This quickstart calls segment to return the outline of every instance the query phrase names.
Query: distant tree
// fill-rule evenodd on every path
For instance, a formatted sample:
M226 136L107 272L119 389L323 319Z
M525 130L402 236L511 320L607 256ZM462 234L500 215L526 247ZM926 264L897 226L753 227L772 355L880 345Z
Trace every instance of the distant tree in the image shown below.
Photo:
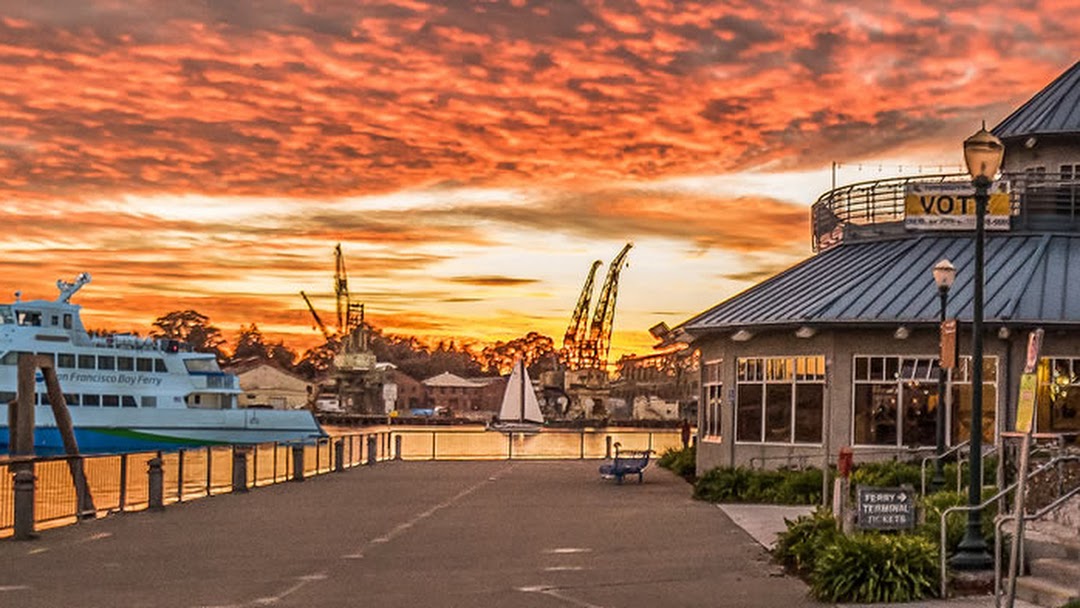
M236 345L233 351L232 360L237 361L248 359L270 360L270 349L257 325L253 323L249 326L241 325Z
M295 372L310 381L314 381L326 377L332 369L333 358L339 347L338 342L333 338L319 346L307 350L293 368Z
M214 353L220 361L225 357L222 348L226 343L219 329L210 324L209 317L189 309L180 311L174 311L157 318L152 325L158 329L150 333L153 337L179 341L187 344L199 352Z
M484 370L493 373L506 374L510 372L515 362L520 358L524 358L526 366L534 377L541 372L553 370L557 364L557 352L552 338L536 332L530 332L524 336L505 342L500 341L483 349L479 356L479 361Z

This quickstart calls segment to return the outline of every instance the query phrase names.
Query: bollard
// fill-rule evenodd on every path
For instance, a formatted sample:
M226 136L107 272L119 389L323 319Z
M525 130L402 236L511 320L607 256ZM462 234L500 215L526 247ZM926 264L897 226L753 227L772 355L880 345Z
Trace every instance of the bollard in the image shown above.
M18 463L12 465L14 485L14 532L13 539L18 540L27 540L35 538L34 525L35 477L33 469L33 463Z
M296 444L292 446L293 462L293 477L291 481L300 482L304 481L305 476L304 467L304 446L302 445Z
M612 456L612 437L607 435L606 439L606 443L605 458L610 460Z
M374 465L377 460L377 437L370 435L367 440L368 462L369 465Z
M233 447L232 472L232 491L235 493L243 493L248 491L247 478L247 466L246 449Z
M164 481L163 462L160 457L154 457L148 461L148 507L150 510L159 511L164 509Z
M345 450L344 449L345 446L343 441L339 440L334 443L335 461L335 472L342 472L345 470L344 461Z
M402 448L403 438L400 434L394 437L394 459L399 461L403 459L402 452Z

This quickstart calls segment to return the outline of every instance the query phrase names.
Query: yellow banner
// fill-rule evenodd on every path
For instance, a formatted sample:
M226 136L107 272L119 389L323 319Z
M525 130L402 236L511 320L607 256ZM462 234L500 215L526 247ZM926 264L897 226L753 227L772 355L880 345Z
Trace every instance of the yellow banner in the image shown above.
M976 210L973 185L962 183L911 183L905 187L905 226L910 229L949 230L974 230ZM1007 182L998 182L991 185L985 223L985 228L989 230L1008 230L1011 211L1009 188Z
M1031 432L1034 418L1037 386L1038 386L1036 373L1026 373L1021 376L1019 393L1017 405L1017 413L1015 431L1025 433Z

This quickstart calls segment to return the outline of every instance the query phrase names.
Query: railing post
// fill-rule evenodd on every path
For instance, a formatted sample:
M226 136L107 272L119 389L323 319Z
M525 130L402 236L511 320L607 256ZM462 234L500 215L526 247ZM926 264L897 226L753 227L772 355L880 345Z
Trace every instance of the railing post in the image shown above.
M580 455L580 459L585 459L585 432L583 428L579 433L580 441L579 451Z
M403 459L402 452L402 445L403 443L401 435L394 435L394 459L399 461Z
M258 444L250 446L250 448L252 455L252 487L258 487L259 483L259 473L258 452L259 454Z
M181 448L178 451L178 463L177 486L177 496L178 502L183 502L184 476L184 470L185 450Z
M232 472L232 491L235 493L243 493L248 491L247 478L247 465L246 450L233 445Z
M368 461L368 465L374 465L377 461L377 437L373 435L369 435L367 441Z
M297 482L301 482L305 480L304 461L304 446L301 444L295 444L292 446L293 466L293 477L292 481Z
M128 454L125 453L120 456L120 469L118 509L120 512L124 511L126 505L128 462Z
M164 480L163 461L160 456L156 456L148 461L148 507L150 510L159 511L164 509Z
M10 465L13 471L14 493L14 540L27 540L35 538L34 525L35 479L33 462L21 462Z
M345 453L343 440L338 440L334 442L335 466L335 472L343 472L345 468L344 463L344 459Z
M272 444L273 456L273 469L272 473L273 483L276 484L278 480L278 442L274 441Z
M206 496L209 497L212 495L212 489L213 485L212 483L213 475L212 458L213 450L212 446L206 446L206 475L205 486Z
M612 438L610 435L606 437L605 458L609 460L612 456Z

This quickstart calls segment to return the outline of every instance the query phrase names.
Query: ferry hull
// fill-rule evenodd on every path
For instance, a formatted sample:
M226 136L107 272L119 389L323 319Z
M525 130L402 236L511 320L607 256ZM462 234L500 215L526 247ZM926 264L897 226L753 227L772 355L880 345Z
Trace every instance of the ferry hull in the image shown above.
M249 444L272 442L310 441L327 436L309 411L248 410L141 410L70 408L77 442L82 453L128 452L212 445ZM63 444L50 408L39 406L35 408L35 451L40 454L63 453ZM0 425L0 452L8 452L9 430L5 419Z

